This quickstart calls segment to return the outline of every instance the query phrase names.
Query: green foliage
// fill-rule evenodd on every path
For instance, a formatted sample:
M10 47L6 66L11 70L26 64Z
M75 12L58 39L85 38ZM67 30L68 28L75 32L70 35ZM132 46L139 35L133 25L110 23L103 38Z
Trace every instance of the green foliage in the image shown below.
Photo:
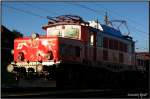
M23 37L23 34L19 32L19 31L14 29L13 31L12 29L12 33L14 33L16 39L18 37Z

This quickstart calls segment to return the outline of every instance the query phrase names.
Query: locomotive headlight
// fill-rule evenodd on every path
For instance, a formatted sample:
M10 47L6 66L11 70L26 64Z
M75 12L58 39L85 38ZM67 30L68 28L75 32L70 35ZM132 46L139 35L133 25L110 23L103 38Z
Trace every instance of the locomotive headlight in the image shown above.
M36 33L32 33L31 36L32 39L34 39L38 37L40 35Z
M11 73L11 71L12 73L14 69L13 65L9 64L7 67L7 71Z
M14 50L12 48L11 52L12 56L14 54Z
M36 68L37 72L42 72L43 68L43 67L40 63L39 66L38 64Z

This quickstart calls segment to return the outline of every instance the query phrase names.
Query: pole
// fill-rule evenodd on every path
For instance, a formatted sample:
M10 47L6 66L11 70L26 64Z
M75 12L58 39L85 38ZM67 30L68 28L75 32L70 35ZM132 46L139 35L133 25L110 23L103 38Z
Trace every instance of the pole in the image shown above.
M107 13L106 11L104 20L106 25L108 25L108 18Z

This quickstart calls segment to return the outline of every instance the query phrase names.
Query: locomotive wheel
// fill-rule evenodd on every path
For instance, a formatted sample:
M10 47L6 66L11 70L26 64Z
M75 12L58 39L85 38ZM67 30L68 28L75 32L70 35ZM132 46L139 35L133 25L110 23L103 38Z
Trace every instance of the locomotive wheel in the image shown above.
M45 71L44 74L44 78L45 80L49 80L49 72Z
M44 76L46 80L51 80L56 78L55 75L56 70L56 66L45 66L44 69L43 74L44 72Z
M33 76L34 70L33 68L29 68L27 74L27 78L29 79L33 79L34 75Z
M19 80L19 73L17 71L15 74L15 79L16 81Z

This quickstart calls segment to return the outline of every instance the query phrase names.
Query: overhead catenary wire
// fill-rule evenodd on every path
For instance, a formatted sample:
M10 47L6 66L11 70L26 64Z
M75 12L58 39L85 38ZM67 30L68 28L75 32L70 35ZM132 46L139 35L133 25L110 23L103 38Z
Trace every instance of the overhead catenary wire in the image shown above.
M10 8L21 12L24 13L31 15L33 15L44 19L48 19L46 18L48 17L40 15L33 12L22 9L19 9L11 6L7 6L7 8ZM77 5L87 10L94 12L98 14L102 14L102 11L97 10L98 9L89 8L91 7L84 5L75 3L77 4L75 5ZM44 9L38 6L34 6L30 4L29 4L25 4L29 6L30 5L30 6L45 12L56 14L58 13L51 11L50 11L46 9ZM134 26L129 26L133 28L133 30L134 30L140 33L140 35L137 36L144 37L146 36L141 35L141 32L143 34L147 34L145 35L149 34L147 33L143 31L142 31L136 27ZM129 22L133 23L131 22L133 22L138 24L140 24L135 21L128 18L125 18L129 20ZM122 17L120 14L116 13L115 14ZM110 11L114 13L114 11L109 10ZM103 12L107 12L105 11L103 11ZM6 6L5 4L4 6ZM108 9L106 10L108 11Z
M78 6L85 9L96 13L96 14L105 15L102 13L106 13L106 11L102 11L94 9L82 4L79 4L78 2L74 2L72 3L68 3L76 6Z
M99 14L101 12L97 10L96 10L84 5L76 3L71 3L81 7L85 9L87 9L91 11L95 12ZM141 33L145 33L146 35L146 33L132 26L132 28L133 28L137 31ZM142 35L139 36L143 38L144 37L146 37L144 35L140 36ZM104 10L104 12L105 12L105 11Z
M40 15L32 12L27 11L22 9L18 9L14 7L10 6L6 6L5 4L6 7L11 8L15 10L23 12L29 14L33 14L31 15L37 16L42 18L46 18L47 20L47 17L43 16ZM98 10L96 10L91 8L87 6L76 3L75 4L83 8L85 8L91 11L93 11L99 14L102 13ZM34 7L43 11L53 13L53 14L57 14L58 13L54 12L44 9L40 7L34 6L32 4L32 6L28 4L24 3L25 5L29 6ZM146 33L138 29L133 26L132 27L134 28L139 32L147 34L149 33ZM73 2L72 4L74 4ZM104 7L103 6L103 8L104 8Z
M76 3L70 3L72 4L86 9L94 12L99 14L99 10L96 10L84 5ZM145 32L140 30L140 29L135 28L137 27L132 26L133 29L140 33L139 37L143 38L144 37L146 36L142 35L141 34L141 33L144 34L148 35L149 34ZM128 18L129 22L131 21L135 23L140 24ZM105 10L105 12L106 12L106 11Z
M121 17L125 17L115 11L114 10L110 10L110 9L103 7L105 6L100 5L100 7L104 9L108 12L108 11L115 14L116 15L120 16ZM138 24L139 25L144 26L142 24L130 18L127 17L125 18L133 22Z
M22 4L27 6L33 8L43 11L47 13L50 13L56 15L58 15L61 14L53 11L51 11L47 9L45 9L36 5L36 6L30 3L22 3ZM55 17L47 16L47 19L52 18L53 18Z
M38 17L42 18L47 19L47 17L43 16L40 15L26 10L20 9L10 6L3 5L5 6L3 7L5 7L16 10L17 11L21 12L32 15Z
M83 8L87 9L99 14L100 11L98 10L93 9L89 7L82 4L77 3L75 2L76 3L71 3L71 4L82 7ZM137 31L141 33L143 33L147 35L148 33L145 32L138 29L133 26L131 27L133 28ZM131 22L131 19L129 19L130 20ZM107 11L107 10L106 9L106 11ZM104 10L104 12L105 12L105 11ZM132 21L133 21L134 20L132 20ZM136 21L136 23L137 23L137 22Z
M76 2L70 4L76 5L83 8L97 13L103 15L101 11L93 9L87 6L80 4Z
M49 13L55 14L59 14L58 13L45 9L41 7L37 6L27 3L22 3L25 5L30 7L35 8L42 11Z
M107 13L108 11L114 13L115 15L117 15L121 17L125 18L125 17L113 10L108 9L102 6L101 6L103 9L106 9ZM136 21L135 21L133 19L126 17L126 19L130 20L128 22L132 23L133 22L133 23L136 23L137 25L140 25L140 27L143 27L143 25L140 23ZM136 30L138 30L140 32L146 33L147 35L148 33L147 33L136 28ZM131 21L133 21L131 22ZM135 27L134 27L135 28Z
M25 10L19 9L9 6L9 8L11 8L22 12L23 11L25 13L31 14L35 16L37 16L42 18L46 18L48 17L42 16L41 15L31 12ZM93 11L99 14L102 13L98 10L96 10L84 5L82 5L78 3L73 3L71 4L75 4L83 8L85 8L91 11ZM24 3L25 5L33 7L43 11L48 12L55 14L56 14L58 13L54 12L44 9L40 7L34 6L32 4L32 6L29 4ZM135 28L138 32L141 32L147 34L149 33L146 33L138 29L133 26L131 27ZM128 20L133 21L131 19ZM107 8L102 7L105 9ZM107 11L109 10L110 11L108 8ZM120 15L117 13L116 13L116 14ZM112 10L111 12L113 12ZM7 7L8 7L8 6L7 5Z
M47 17L45 16L40 15L33 12L22 9L20 9L10 6L2 5L5 7L13 9L17 11L22 12L27 14L36 16L42 18L47 19ZM96 12L96 13L101 14L101 11L96 10L88 7L89 6L82 6L81 4L77 4L79 5L83 8L85 8L91 11ZM134 28L134 30L135 30L141 33L148 34L144 32L139 29L138 29L133 26L130 26ZM45 9L44 9L41 8L36 6L37 7L35 8L40 9L44 11L45 10L45 12L51 12ZM139 35L141 37L144 35ZM35 6L31 6L31 7L35 7ZM55 11L54 13L56 14ZM52 11L51 13L53 13Z
M134 28L135 30L141 33L148 35L148 33L142 31L133 26L130 25L130 27Z

